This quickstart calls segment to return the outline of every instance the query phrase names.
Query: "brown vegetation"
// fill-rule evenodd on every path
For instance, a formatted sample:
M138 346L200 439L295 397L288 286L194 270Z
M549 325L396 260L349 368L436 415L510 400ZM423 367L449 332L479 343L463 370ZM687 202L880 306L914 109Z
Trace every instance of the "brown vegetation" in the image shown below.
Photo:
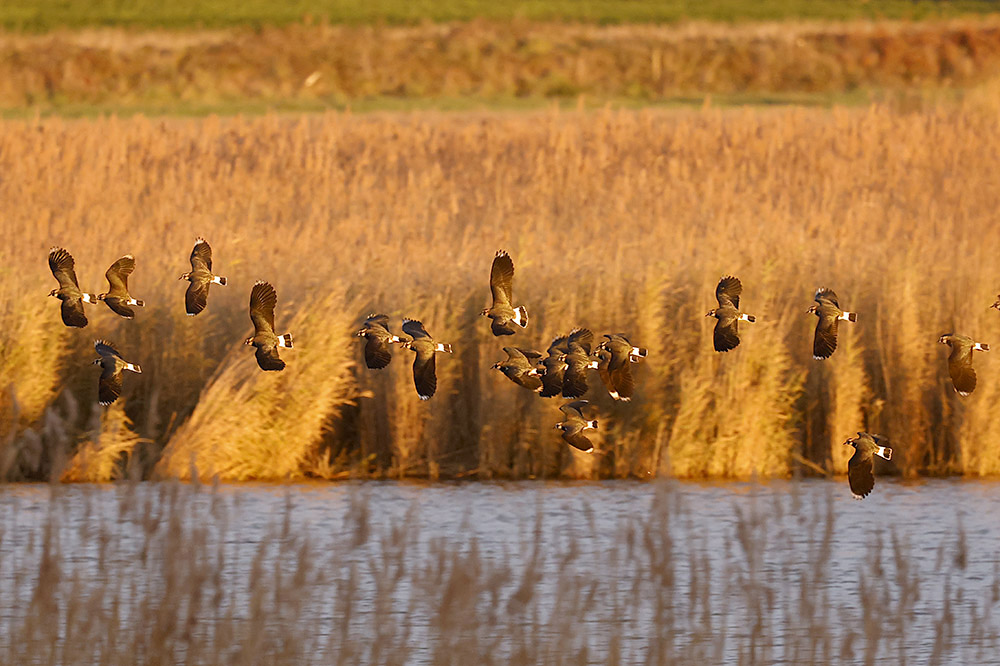
M125 384L124 408L139 438L131 461L141 473L186 476L192 468L229 478L394 475L507 477L600 476L782 476L804 460L829 471L843 470L844 438L861 429L888 435L895 450L891 468L905 474L1000 473L995 405L1000 401L997 352L976 355L980 386L967 400L957 397L949 383L938 335L953 329L996 344L996 257L1000 248L995 160L1000 148L995 105L966 105L912 112L877 106L862 110L540 113L526 115L338 115L192 121L8 121L0 125L0 208L2 216L0 374L4 379L0 462L8 478L47 478L96 427L92 340L106 336L145 371ZM508 248L516 262L515 293L533 317L517 344L540 347L576 325L625 333L651 353L636 369L638 391L634 402L621 406L592 389L601 422L593 465L579 465L554 431L558 401L542 400L488 370L503 354L479 311L488 301L487 275L496 248ZM380 373L357 368L361 343L351 335L367 312L421 318L435 337L456 347L438 360L439 393L426 404L416 399L405 349ZM89 328L69 331L61 325L45 258L54 243L75 253L82 288L97 291L108 263L127 251L137 256L130 289L148 304L133 321L123 321L102 305L88 306ZM242 341L251 326L246 311L249 288L260 277L278 289L278 326L296 335L285 374L262 374ZM759 317L733 353L714 353L706 313L720 274L741 276L746 307ZM860 321L842 329L841 349L826 363L811 360L813 317L805 312L818 285L832 286ZM208 237L229 287L214 286L206 312L186 318L180 276L196 235Z
M602 533L587 502L575 499L572 512L515 518L519 536L498 552L461 529L426 529L440 515L428 503L388 517L360 491L338 502L313 525L302 515L301 490L280 511L280 501L243 500L234 490L197 491L177 484L119 484L113 488L55 487L35 517L6 520L0 528L5 557L0 560L0 659L3 663L106 664L285 664L796 663L990 663L997 654L1000 572L990 570L988 540L967 539L960 520L939 532L933 544L913 543L897 527L837 520L838 504L830 493L744 493L709 527L688 493L664 487L640 510L627 512L609 533ZM844 532L856 535L851 556L845 558Z
M79 32L61 31L39 36L0 34L0 108L36 107L42 109L70 104L92 104L193 106L244 102L338 104L369 98L473 97L488 100L521 97L592 97L658 100L689 94L725 93L828 92L919 86L962 87L978 83L1000 71L1000 22L995 18L918 22L795 23L661 26L599 26L485 21L408 27L307 25L195 32L92 30Z

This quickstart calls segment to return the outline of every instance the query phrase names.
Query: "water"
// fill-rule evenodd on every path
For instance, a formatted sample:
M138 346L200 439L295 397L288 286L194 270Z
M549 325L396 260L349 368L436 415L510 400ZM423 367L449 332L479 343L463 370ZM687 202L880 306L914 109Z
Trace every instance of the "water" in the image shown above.
M936 480L910 484L880 479L872 496L854 502L844 480L756 484L642 483L638 482L542 483L225 485L198 489L170 484L99 486L8 485L0 493L0 661L7 664L48 652L60 663L106 663L112 654L166 654L167 662L270 661L274 663L388 662L407 663L575 663L701 661L712 663L1000 663L1000 483Z

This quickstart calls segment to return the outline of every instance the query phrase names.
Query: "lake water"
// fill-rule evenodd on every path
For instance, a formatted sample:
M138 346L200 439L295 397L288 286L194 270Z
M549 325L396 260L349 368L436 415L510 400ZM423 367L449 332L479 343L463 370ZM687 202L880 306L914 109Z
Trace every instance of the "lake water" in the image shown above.
M184 486L176 484L85 486L6 485L0 489L0 663L692 663L881 663L1000 664L1000 483L938 480L909 484L880 478L873 494L861 502L852 500L845 480L726 484L617 482L412 484L380 482L341 484Z

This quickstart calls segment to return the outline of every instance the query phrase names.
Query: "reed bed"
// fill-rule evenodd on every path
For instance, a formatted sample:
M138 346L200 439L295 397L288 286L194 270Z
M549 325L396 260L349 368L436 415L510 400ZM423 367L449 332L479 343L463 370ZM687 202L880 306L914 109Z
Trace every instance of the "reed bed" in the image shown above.
M430 504L383 516L367 493L354 489L311 522L300 515L302 494L262 502L251 494L171 484L120 484L111 489L53 486L45 512L28 518L7 512L0 538L0 596L4 605L0 649L4 663L116 664L121 663L251 664L408 663L739 663L992 663L999 641L1000 572L987 565L996 554L968 539L959 519L939 535L936 544L912 543L904 528L839 520L832 493L737 493L730 511L708 526L702 510L671 485L660 488L643 510L626 513L607 535L586 501L575 501L569 522L539 512L516 518L520 535L501 550L465 527L436 537L426 525L441 518ZM845 532L856 538L860 530L867 535L856 548L845 550ZM464 522L478 519L468 510Z
M347 105L358 101L432 98L501 101L519 98L595 98L647 102L713 94L844 93L859 91L970 87L995 77L1000 67L1000 18L990 17L928 21L820 22L600 26L521 21L481 21L401 27L387 26L305 25L182 32L105 30L61 31L40 35L0 34L0 109L54 109L98 105L186 109L254 103L315 107Z
M784 476L804 466L829 473L843 471L846 437L863 428L891 438L895 456L879 473L988 475L1000 473L1000 444L993 415L1000 391L996 353L975 355L981 385L965 400L952 391L939 335L954 330L997 345L1000 315L989 308L997 293L1000 192L994 185L995 157L1000 151L995 95L928 109L625 111L445 115L430 113L174 120L8 121L0 124L0 229L11 242L0 246L2 327L2 470L10 479L51 478L95 432L97 371L91 364L93 338L106 336L145 371L125 378L124 414L139 441L131 458L138 475L249 478L409 476L454 477ZM489 369L506 343L539 348L576 326L626 334L652 352L636 369L638 392L631 404L614 404L593 376L590 397L600 413L596 456L578 461L553 430L559 401L538 399ZM391 366L380 372L364 370L355 329L369 312L418 318L456 353L438 358L439 394L422 404L412 389L411 352L397 349ZM138 259L130 290L148 304L133 321L122 321L101 304L88 308L90 327L68 331L60 323L45 254L55 244L74 253L83 289L100 292L105 268L127 251ZM267 278L278 290L277 327L296 336L296 349L281 351L290 366L280 377L260 372L242 340L251 330L246 308L251 284ZM527 305L532 323L512 339L496 340L478 311L488 303L487 271L496 248L508 249L516 262L515 297ZM742 326L743 345L728 354L715 354L710 343L715 283L723 274L739 274L744 284L743 305L759 322ZM827 363L810 359L814 318L805 312L818 285L832 286L860 321L842 326L841 347ZM217 270L230 286L213 286L207 311L195 318L184 316L182 272L196 235L212 242Z

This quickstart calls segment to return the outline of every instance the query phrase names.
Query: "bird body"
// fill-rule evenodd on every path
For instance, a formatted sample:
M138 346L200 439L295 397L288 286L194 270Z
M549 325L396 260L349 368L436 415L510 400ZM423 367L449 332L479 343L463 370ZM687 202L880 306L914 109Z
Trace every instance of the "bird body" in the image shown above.
M217 276L212 273L212 251L208 242L204 238L198 237L190 255L191 270L181 275L179 279L188 280L190 284L185 294L185 303L186 313L190 316L194 316L205 310L210 285L214 283L224 286L227 284L227 279L221 276Z
M366 338L364 351L366 366L371 369L381 369L387 366L391 360L391 344L403 342L401 338L391 333L388 328L389 320L388 316L383 314L370 314L364 323L363 328L357 332L356 336Z
M114 312L125 318L130 319L134 318L135 313L130 306L144 307L144 301L132 298L128 291L127 281L135 267L134 255L128 254L115 261L104 274L110 286L106 293L98 295L97 299L103 301Z
M630 369L631 364L648 355L648 349L633 346L626 336L622 334L604 334L606 339L598 346L598 350L605 352L607 356L606 369L602 371L603 353L598 360L597 367L605 384L610 384L609 393L615 400L630 401L634 393L634 380Z
M807 311L817 316L818 320L814 335L813 358L817 360L823 360L829 358L837 348L837 336L840 321L857 322L857 313L844 311L840 309L837 295L830 289L822 287L815 292L814 298L816 305L811 306Z
M49 296L58 298L61 302L61 317L64 324L69 327L86 327L88 323L82 303L94 303L98 300L96 296L80 290L75 272L75 261L67 250L57 247L52 247L48 256L48 264L53 275L59 283L60 287L49 292Z
M515 331L511 324L515 324L523 328L527 327L528 319L526 310L523 306L513 307L512 284L514 269L513 261L505 250L500 250L496 253L491 267L490 280L490 286L492 297L492 306L483 310L482 315L491 318L491 330L495 336L512 335Z
M260 368L266 371L282 371L287 364L278 356L278 347L292 348L292 334L276 335L274 331L274 310L277 300L276 292L268 282L258 280L254 285L251 292L249 306L250 317L255 329L255 333L243 342L247 345L252 345L256 348L255 356Z
M585 430L598 428L598 421L585 419L582 410L589 405L588 400L577 400L560 406L560 410L565 414L563 421L557 423L554 428L561 430L562 438L573 447L585 453L592 453L594 448L591 442L584 434Z
M586 373L586 369L597 369L599 363L591 357L593 338L593 333L587 328L577 328L572 331L567 341L569 352L563 355L562 359L566 364L563 379L562 396L566 398L578 398L584 395L589 389Z
M507 360L494 364L491 368L501 372L509 379L520 386L533 391L540 392L543 387L542 380L532 371L537 369L536 364L542 355L540 352L513 347L504 347L503 350L508 356Z
M967 396L973 392L977 384L977 376L972 364L972 351L990 351L990 346L985 343L978 343L968 336L955 334L944 334L939 339L939 343L948 345L951 349L948 360L949 373L955 390L962 396Z
M718 307L708 312L706 316L715 317L717 321L713 332L713 339L714 349L718 352L727 352L739 345L738 322L745 321L753 323L757 320L754 315L742 313L739 308L742 285L739 279L733 276L723 276L716 288L716 296L718 303Z
M433 340L420 321L408 319L403 319L402 330L412 339L401 343L402 347L414 351L413 375L415 388L421 400L428 400L435 394L437 382L436 377L436 352L452 353L452 348L450 344L437 343Z
M855 451L848 463L848 479L853 498L860 500L867 496L872 490L874 486L874 456L878 455L886 460L891 460L892 449L882 445L888 442L883 437L863 432L858 432L857 437L850 438L843 444L853 446Z
M93 363L102 367L102 372L100 376L98 397L101 405L106 406L112 404L121 394L123 386L123 371L127 370L137 373L142 373L140 365L130 363L124 360L113 346L108 341L97 339L95 343L95 350L99 356Z
M529 371L541 377L542 387L539 393L540 397L555 397L562 393L565 370L569 367L563 357L569 353L568 336L560 336L552 341L547 350L547 356L542 362L542 368Z

